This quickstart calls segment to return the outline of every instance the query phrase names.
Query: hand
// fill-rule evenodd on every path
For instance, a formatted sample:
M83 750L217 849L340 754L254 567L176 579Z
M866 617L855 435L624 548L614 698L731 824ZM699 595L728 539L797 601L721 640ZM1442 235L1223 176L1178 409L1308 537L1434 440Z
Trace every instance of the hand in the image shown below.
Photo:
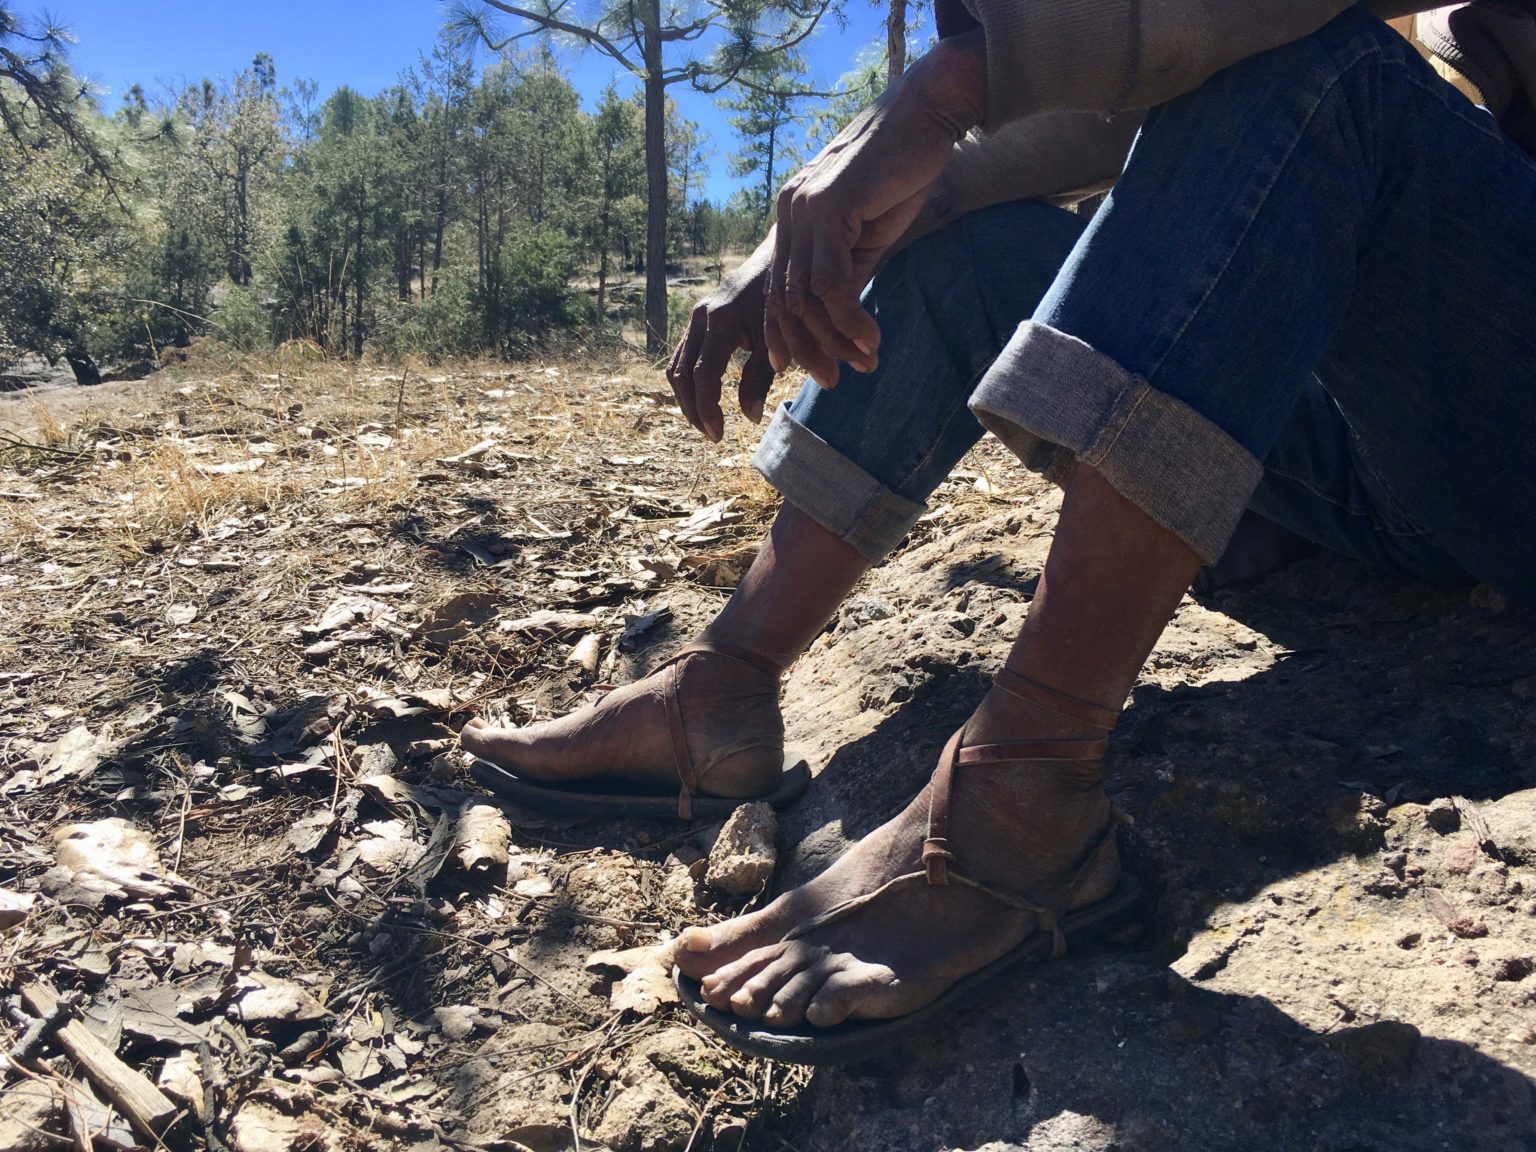
M825 388L836 384L839 360L869 372L877 365L879 328L858 299L886 251L905 233L924 205L928 189L948 162L955 143L985 115L985 43L980 30L941 42L859 116L780 192L764 328L771 366L780 371L797 361Z
M724 419L720 404L722 378L734 352L740 349L749 353L741 374L738 393L741 412L756 423L761 421L766 396L774 377L763 336L763 323L766 280L773 249L774 235L772 230L761 246L711 294L693 308L686 333L674 352L666 375L688 423L713 442L722 440Z

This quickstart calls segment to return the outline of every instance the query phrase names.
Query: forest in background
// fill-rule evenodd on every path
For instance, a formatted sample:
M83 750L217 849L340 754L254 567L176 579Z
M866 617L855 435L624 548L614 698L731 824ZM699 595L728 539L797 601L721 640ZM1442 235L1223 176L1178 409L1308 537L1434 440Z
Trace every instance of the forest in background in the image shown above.
M613 83L586 107L542 36L505 35L465 5L393 87L370 97L344 86L324 97L312 81L281 79L277 62L262 52L239 74L155 94L135 84L112 109L69 70L67 29L25 19L0 0L0 373L26 355L69 364L80 383L97 382L105 368L151 369L200 339L230 355L262 354L286 346L306 355L381 359L517 356L565 343L643 342L654 352L686 312L687 299L666 299L665 273L714 279L767 233L777 184L882 88L892 67L886 45L871 46L832 93L811 89L796 44L833 9L828 0L777 12L778 39L752 39L773 9L759 5L750 24L734 13L725 45L670 74L711 92L730 110L734 139L712 142L664 93L660 125L647 124L647 89L628 97ZM724 162L744 184L723 204L702 196L708 165ZM664 139L664 171L647 171L648 133ZM666 255L657 267L648 260L659 236ZM649 301L636 282L650 268Z

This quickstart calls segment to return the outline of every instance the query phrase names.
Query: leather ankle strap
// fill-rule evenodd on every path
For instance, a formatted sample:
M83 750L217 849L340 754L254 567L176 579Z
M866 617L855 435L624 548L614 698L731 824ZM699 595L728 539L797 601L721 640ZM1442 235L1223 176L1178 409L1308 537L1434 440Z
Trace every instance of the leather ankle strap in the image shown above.
M1062 716L1108 732L1114 728L1118 719L1118 712L1086 700L1057 691L1005 666L996 675L994 684L1009 694Z
M744 647L730 643L704 640L697 640L686 645L671 656L661 667L673 664L692 654L705 653L723 656L737 661L774 678L782 677L787 669L777 663Z

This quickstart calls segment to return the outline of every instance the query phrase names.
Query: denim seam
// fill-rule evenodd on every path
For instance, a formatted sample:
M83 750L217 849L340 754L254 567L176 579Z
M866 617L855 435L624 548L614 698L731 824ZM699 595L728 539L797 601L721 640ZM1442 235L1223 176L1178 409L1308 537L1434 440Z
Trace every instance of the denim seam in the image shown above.
M1359 506L1347 501L1341 501L1320 490L1303 478L1282 469L1266 465L1266 473L1304 489L1312 496L1350 515L1370 518L1382 533L1404 540L1430 537L1430 533L1420 528L1409 517L1403 516L1415 529L1410 532L1398 531L1383 521L1373 508ZM1381 479L1375 469L1371 468L1372 476L1382 483L1393 503L1394 510L1401 513L1401 503Z
M1091 460L1086 460L1090 465L1095 467L1112 453L1144 401L1150 393L1150 386L1135 391L1129 409L1123 417L1114 421L1114 434L1109 444Z

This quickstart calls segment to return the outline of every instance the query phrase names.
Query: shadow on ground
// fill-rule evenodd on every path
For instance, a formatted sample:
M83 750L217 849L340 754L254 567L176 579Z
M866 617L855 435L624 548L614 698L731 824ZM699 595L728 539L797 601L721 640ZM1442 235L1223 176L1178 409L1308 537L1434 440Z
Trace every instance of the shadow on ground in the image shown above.
M1149 887L1143 940L1129 949L1091 951L1008 979L956 1018L868 1065L818 1071L787 1141L797 1149L1019 1146L1034 1150L1288 1149L1337 1152L1461 1147L1536 1149L1536 873L1530 868L1536 744L1529 679L1536 671L1536 615L1486 596L1374 578L1353 565L1318 556L1207 608L1188 601L1158 648L1111 747L1110 790L1136 820L1126 859ZM901 807L926 779L943 742L974 706L1018 625L1046 544L1004 517L902 558L873 578L866 595L891 607L891 617L834 628L794 673L786 696L792 736L812 746L823 764L811 793L783 822L788 884L804 879Z

